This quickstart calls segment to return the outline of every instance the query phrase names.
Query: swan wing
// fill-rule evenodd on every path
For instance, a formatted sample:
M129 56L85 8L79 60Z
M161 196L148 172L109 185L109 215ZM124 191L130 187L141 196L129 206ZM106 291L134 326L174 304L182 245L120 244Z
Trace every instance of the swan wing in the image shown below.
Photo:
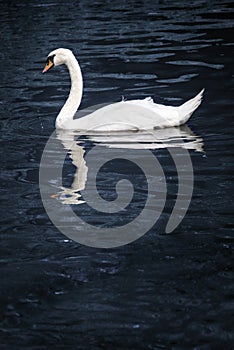
M173 107L164 109L160 107L158 109L156 104L143 100L135 100L131 101L123 101L109 105L97 110L89 115L78 119L73 120L72 127L74 130L74 127L80 130L112 131L133 130L144 130L158 128L170 127L178 117L178 111Z
M193 112L201 103L203 93L203 89L198 95L178 107L159 104L154 103L153 99L149 97L142 100L123 101L108 105L95 111L87 116L73 120L65 126L68 129L72 129L90 131L129 131L157 129L171 127L175 127L184 124L190 117Z

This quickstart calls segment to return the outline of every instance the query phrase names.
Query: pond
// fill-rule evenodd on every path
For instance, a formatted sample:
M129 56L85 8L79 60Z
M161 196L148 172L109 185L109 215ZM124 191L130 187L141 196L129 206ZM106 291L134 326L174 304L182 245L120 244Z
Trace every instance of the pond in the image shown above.
M232 265L233 233L232 179L233 175L233 58L231 54L233 43L233 3L229 1L153 1L146 0L112 1L34 1L23 1L0 2L1 12L1 88L0 111L2 160L1 183L1 297L0 336L2 349L99 349L206 349L231 348L233 341L232 325L233 283ZM84 92L80 109L85 110L94 106L118 101L151 97L158 103L177 106L196 95L204 87L204 101L184 127L130 134L100 135L55 132L55 119L69 92L69 76L65 67L56 67L45 75L41 74L48 52L59 47L70 48L79 60L84 80ZM134 234L125 241L112 241L108 247L97 238L98 231L122 228L132 222L136 223L124 232ZM103 212L94 200L94 184L86 181L95 178L95 168L100 165L100 170L97 174L97 189L106 208ZM41 160L49 138L53 140L51 151L52 157L44 169ZM65 214L70 211L80 220L75 229L83 234L74 240L72 219ZM40 165L48 180L40 189L39 182ZM54 213L59 222L60 230L53 222ZM64 235L61 231L61 224L69 228ZM57 169L62 170L62 178L58 177ZM93 225L91 234L85 229ZM174 226L168 226L172 217ZM178 200L180 205L173 212ZM138 165L146 164L146 170Z

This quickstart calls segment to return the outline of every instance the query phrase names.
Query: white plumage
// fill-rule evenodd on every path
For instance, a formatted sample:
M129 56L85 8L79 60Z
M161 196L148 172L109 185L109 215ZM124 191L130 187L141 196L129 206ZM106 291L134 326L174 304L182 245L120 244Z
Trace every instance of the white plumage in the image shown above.
M48 56L47 60L47 64L43 72L45 72L52 67L64 64L68 67L71 79L71 88L69 96L67 100L56 119L56 128L77 130L94 131L112 131L151 130L157 128L175 127L184 124L189 119L191 115L200 104L203 96L204 89L195 97L178 107L163 105L154 103L153 99L149 97L142 100L123 101L111 104L99 109L92 113L83 117L77 119L73 119L80 104L83 90L83 83L82 74L78 62L72 52L67 49L60 48L51 52Z

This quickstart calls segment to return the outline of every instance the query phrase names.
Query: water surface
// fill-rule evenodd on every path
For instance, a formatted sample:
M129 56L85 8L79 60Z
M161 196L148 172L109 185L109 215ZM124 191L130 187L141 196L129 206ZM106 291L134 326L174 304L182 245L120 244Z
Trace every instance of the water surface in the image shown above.
M231 54L233 45L233 6L231 1L177 1L139 1L98 1L60 2L54 1L13 1L0 3L1 9L1 93L0 110L2 159L1 224L1 314L0 323L2 349L79 349L206 349L231 348L233 338L232 329L233 277L232 273L233 215L231 186L233 173L232 155L233 145L233 59ZM167 149L156 149L152 151L162 164L168 186L166 206L159 220L146 235L129 245L109 250L86 247L75 242L62 235L49 219L42 204L38 184L39 164L45 144L54 130L54 121L68 94L69 78L65 68L58 68L45 75L41 74L47 54L57 47L69 47L79 59L85 81L82 109L100 103L120 101L123 96L128 99L151 96L159 103L177 105L197 94L204 86L206 90L203 104L194 114L187 125L203 144L203 151L189 150L194 169L194 191L192 201L184 220L171 235L165 235L165 227L176 199L177 175L173 161ZM133 218L137 211L141 211L147 196L144 174L132 165L119 161L106 165L99 174L99 188L105 199L114 199L116 182L124 176L134 182L134 201L127 212L107 217L82 205L77 209L84 218L99 225L117 224ZM64 186L72 186L74 167L68 157L64 169ZM87 150L94 145L88 140L83 140Z

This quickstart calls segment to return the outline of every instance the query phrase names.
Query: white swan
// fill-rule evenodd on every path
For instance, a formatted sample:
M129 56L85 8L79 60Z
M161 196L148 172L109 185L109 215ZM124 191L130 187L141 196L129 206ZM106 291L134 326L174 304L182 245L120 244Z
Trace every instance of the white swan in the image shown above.
M77 119L73 119L81 101L83 88L83 83L82 74L78 62L73 54L69 49L60 48L53 51L48 55L46 65L42 73L47 71L54 66L58 66L64 64L68 67L71 79L71 87L69 96L66 102L62 108L56 119L56 128L63 129L99 131L110 131L151 130L157 128L162 128L178 126L184 124L190 117L196 108L200 105L204 89L196 96L192 99L177 107L158 104L154 103L151 97L140 100L123 101L111 104L99 109L88 115Z

